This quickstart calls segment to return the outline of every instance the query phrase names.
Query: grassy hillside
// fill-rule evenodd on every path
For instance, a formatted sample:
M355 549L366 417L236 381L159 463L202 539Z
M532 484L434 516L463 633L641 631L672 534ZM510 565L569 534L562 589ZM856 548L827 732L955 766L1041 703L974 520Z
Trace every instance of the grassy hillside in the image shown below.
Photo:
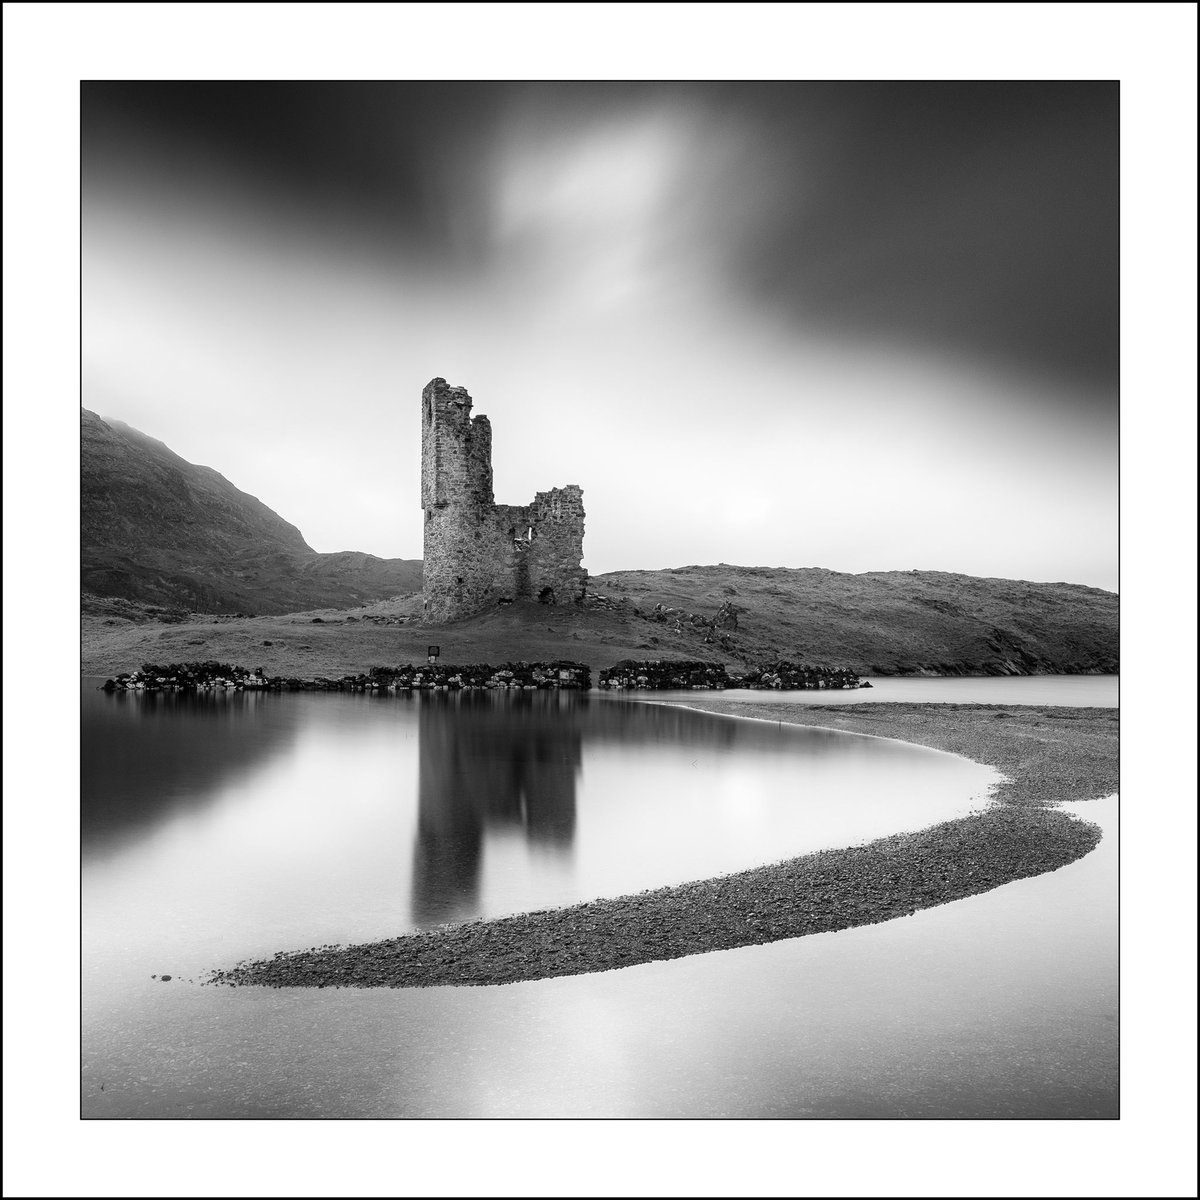
M1117 595L1081 585L990 579L940 572L876 572L854 575L819 569L752 568L721 564L656 571L616 572L594 578L591 593L628 601L644 612L657 605L712 614L727 602L739 609L736 639L740 649L777 652L799 661L844 666L868 674L974 674L1115 673L1119 666Z
M596 672L623 659L686 658L713 660L738 669L782 657L870 674L1004 674L1117 672L1116 595L1062 583L1046 585L930 573L856 575L722 566L656 572L622 572L595 578L590 599L582 606L547 606L524 601L448 625L423 625L419 592L353 609L333 609L245 619L152 609L127 602L88 597L83 608L83 664L85 673L112 674L150 662L214 659L265 668L269 674L336 675L361 672L373 666L423 661L429 644L440 645L442 662L571 659L588 663ZM714 629L709 623L726 601L739 607L738 630Z
M188 463L163 444L119 422L107 421L84 409L81 434L81 579L84 592L206 612L281 613L323 605L351 606L420 588L420 560L387 560L361 553L318 554L307 545L299 530L210 468Z

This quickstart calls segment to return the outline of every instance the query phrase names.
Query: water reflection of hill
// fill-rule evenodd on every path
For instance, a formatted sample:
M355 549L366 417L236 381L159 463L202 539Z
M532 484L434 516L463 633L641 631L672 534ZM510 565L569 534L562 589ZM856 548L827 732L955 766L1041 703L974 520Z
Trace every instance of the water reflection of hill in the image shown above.
M216 797L227 780L240 777L291 746L299 729L293 706L279 704L280 698L257 692L103 694L87 681L83 683L81 722L81 835L84 852L140 832L187 808L199 809Z

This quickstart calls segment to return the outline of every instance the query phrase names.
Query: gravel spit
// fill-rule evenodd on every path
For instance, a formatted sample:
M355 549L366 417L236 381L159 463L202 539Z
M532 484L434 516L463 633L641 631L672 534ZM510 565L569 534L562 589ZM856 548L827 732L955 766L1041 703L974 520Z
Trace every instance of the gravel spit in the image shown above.
M1005 775L984 812L854 847L821 852L710 879L556 909L448 926L367 944L291 952L213 972L206 983L282 987L405 987L494 985L599 971L887 921L1062 867L1089 852L1100 840L1099 828L1051 807L1059 802L1097 799L1117 791L1118 710L1097 708L886 703L814 707L798 703L738 703L702 696L686 705L704 711L894 738L957 754L998 768Z

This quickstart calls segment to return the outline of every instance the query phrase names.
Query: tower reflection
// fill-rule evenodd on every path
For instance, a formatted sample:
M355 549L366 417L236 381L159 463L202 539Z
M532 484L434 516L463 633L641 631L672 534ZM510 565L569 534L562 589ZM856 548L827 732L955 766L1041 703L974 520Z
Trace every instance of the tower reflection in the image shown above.
M450 921L476 914L486 830L504 828L521 829L529 842L563 854L570 852L576 824L576 781L581 768L582 738L575 707L588 701L569 693L541 691L516 693L461 692L420 695L419 736L418 830L414 851L412 917L422 926Z

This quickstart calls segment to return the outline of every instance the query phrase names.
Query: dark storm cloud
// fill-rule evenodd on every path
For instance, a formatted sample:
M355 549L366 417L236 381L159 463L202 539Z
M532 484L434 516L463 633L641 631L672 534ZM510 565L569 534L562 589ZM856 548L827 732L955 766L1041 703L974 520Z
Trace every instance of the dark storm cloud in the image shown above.
M83 91L83 366L87 406L161 438L191 461L210 463L299 526L315 548L414 557L421 540L409 400L435 374L471 388L506 440L496 463L496 494L516 500L543 474L547 429L560 431L563 480L585 481L597 518L589 528L588 570L726 560L856 570L927 567L1014 578L1065 578L1112 586L1115 518L1116 92L1107 85L684 83L86 84ZM721 463L725 490L695 495L694 463ZM632 435L655 465L632 489L624 469ZM836 493L837 520L811 520ZM675 453L686 420L688 454Z
M751 294L786 303L807 320L862 332L915 338L1005 361L1047 367L1089 384L1116 384L1118 316L1118 91L1116 83L967 83L822 84L826 137L814 142L808 122L814 111L804 102L763 105L762 116L771 128L781 200L815 174L817 183L794 210L781 203L740 255L739 270Z
M689 115L716 138L741 140L732 162L725 147L706 156L703 134L691 148L692 189L679 193L680 213L707 205L712 243L702 248L747 300L832 333L879 336L1052 372L1111 393L1117 368L1118 92L1116 83L999 82L857 83L94 83L83 85L84 183L121 169L160 173L199 154L276 192L281 209L317 216L339 235L406 243L424 258L467 269L485 264L489 253L489 186L514 137L568 148L600 121L616 123L666 108Z
M452 248L447 214L463 206L454 189L464 183L459 165L477 156L478 116L488 108L482 85L251 82L189 83L89 82L82 88L82 136L85 197L90 182L99 193L115 189L128 199L140 187L169 184L173 176L213 171L261 192L260 204L320 221L327 235L340 239L347 234L372 241L415 243L424 254L434 258Z

